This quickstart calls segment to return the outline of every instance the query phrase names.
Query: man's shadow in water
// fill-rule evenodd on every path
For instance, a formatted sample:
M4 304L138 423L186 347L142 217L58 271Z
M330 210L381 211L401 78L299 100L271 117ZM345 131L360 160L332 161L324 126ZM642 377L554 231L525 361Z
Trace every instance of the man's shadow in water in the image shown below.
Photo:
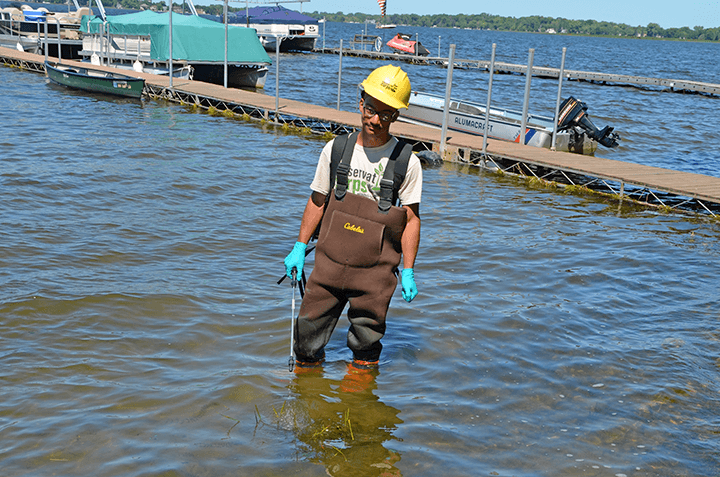
M360 370L350 367L343 379L338 381L324 377L322 368L297 373L289 386L291 397L280 416L281 424L295 433L298 443L300 458L323 465L332 477L351 476L380 476L384 477L402 476L396 465L401 455L387 447L383 443L399 439L393 435L401 421L398 416L399 410L380 401L376 395L378 370Z

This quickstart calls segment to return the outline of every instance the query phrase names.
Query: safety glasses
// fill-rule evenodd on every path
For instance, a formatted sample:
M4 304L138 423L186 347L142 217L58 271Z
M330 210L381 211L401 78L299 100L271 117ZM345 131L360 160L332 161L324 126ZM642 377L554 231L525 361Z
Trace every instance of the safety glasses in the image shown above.
M394 122L397 118L399 114L397 110L392 113L386 112L380 112L376 111L373 107L363 103L363 111L365 118L369 119L373 117L377 114L380 120L385 123Z

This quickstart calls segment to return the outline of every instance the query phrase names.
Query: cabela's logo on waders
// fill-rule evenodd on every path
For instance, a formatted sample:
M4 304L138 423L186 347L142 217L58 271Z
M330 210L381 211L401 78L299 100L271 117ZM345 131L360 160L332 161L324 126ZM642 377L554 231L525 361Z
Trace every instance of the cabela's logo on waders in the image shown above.
M344 225L344 227L345 229L362 234L364 234L364 230L363 228L356 225L351 225L349 222Z

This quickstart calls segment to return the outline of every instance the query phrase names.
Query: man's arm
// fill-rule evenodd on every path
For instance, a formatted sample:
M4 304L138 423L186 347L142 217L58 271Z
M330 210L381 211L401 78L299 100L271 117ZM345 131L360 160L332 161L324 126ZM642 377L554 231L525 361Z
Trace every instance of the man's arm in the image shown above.
M307 244L315 231L323 216L326 196L318 192L313 191L307 203L302 217L300 229L297 241Z
M421 222L419 211L419 203L403 206L407 214L407 222L401 239L401 243L403 258L403 268L408 269L413 268L419 247L420 238Z

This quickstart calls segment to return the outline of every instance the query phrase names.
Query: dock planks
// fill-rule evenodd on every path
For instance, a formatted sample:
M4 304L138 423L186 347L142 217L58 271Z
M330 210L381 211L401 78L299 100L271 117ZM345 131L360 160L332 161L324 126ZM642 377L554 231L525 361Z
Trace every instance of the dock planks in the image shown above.
M617 74L571 70L565 69L562 76L569 81L582 81L608 85L643 87L660 87L673 92L694 93L720 96L720 84L707 83L677 79L667 79ZM446 57L426 57L404 54L369 51L343 48L341 54L350 56L363 57L387 61L392 60L415 64L439 65L445 68L449 61ZM479 69L489 71L491 62L486 60L462 59L454 58L454 68ZM498 74L518 74L525 75L528 66L495 61L494 72ZM558 79L560 75L560 68L532 66L532 75L541 78ZM314 50L320 53L340 54L340 48L321 48Z
M617 183L622 191L626 184L649 190L654 197L656 192L674 195L699 201L703 209L715 215L703 202L713 203L716 208L720 203L720 178L619 161L598 157L559 152L496 140L488 140L487 151L490 157L509 159L525 164ZM227 89L218 85L189 80L173 79L173 88L169 89L169 78L145 73L133 73L146 79L146 87L157 88L176 94L180 93L209 100L214 104L239 105L263 110L266 118L272 118L275 113L276 97L239 89ZM332 108L308 104L298 101L279 98L277 105L279 115L318 121L335 127L340 126L351 129L360 127L360 112L339 111ZM398 122L392 125L393 134L415 143L430 144L436 151L441 141L441 131L433 128ZM445 159L456 160L465 151L482 152L483 137L449 131L446 141L450 155ZM44 71L44 57L0 47L0 57L11 66L31 67L37 71ZM116 68L97 67L112 72ZM65 64L82 63L64 60Z

